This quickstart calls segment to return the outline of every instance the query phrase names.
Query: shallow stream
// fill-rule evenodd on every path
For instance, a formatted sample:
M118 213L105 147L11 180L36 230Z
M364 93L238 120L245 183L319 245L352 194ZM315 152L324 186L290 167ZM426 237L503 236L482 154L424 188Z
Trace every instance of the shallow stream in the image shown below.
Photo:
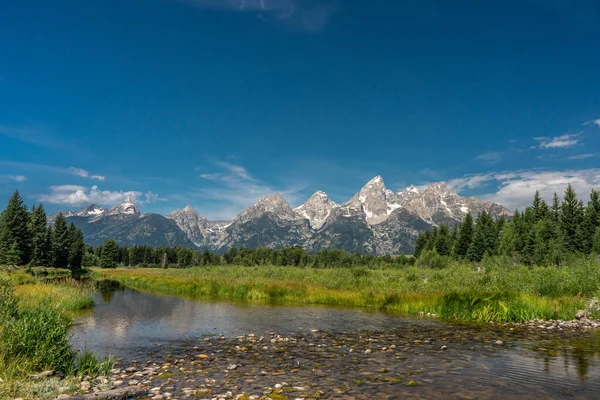
M533 399L542 398L600 398L600 336L591 332L553 332L535 329L464 325L424 318L411 318L364 310L311 306L285 306L190 299L135 291L110 281L100 282L95 309L78 318L73 329L75 347L90 349L103 355L116 354L124 367L131 365L163 367L164 379L176 396L179 390L192 387L201 388L208 398L229 391L236 393L262 394L265 388L282 382L301 389L289 394L289 398L304 397L339 398L417 398L428 399L457 398L472 399L505 398ZM180 360L176 368L171 364L173 360ZM227 369L233 363L236 369Z

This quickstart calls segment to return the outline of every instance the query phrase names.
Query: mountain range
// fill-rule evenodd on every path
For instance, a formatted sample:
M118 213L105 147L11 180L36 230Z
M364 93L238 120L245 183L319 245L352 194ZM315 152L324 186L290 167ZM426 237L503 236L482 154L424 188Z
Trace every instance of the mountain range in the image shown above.
M231 221L210 221L199 214L189 205L166 216L141 212L135 203L128 199L109 210L93 204L80 210L62 212L66 219L82 229L86 242L92 245L99 245L111 237L122 245L180 246L209 250L220 254L233 247L252 248L263 246L274 248L282 248L297 245L312 251L337 248L353 253L372 254L410 254L419 233L441 224L453 225L461 221L470 212L474 217L485 210L495 218L502 216L510 217L513 213L500 205L471 197L463 197L448 188L445 183L435 183L421 190L413 185L398 193L387 189L382 178L378 176L371 180L349 200L342 204L335 203L325 192L317 191L301 206L292 208L280 194L268 195L240 213ZM48 221L53 222L54 215Z

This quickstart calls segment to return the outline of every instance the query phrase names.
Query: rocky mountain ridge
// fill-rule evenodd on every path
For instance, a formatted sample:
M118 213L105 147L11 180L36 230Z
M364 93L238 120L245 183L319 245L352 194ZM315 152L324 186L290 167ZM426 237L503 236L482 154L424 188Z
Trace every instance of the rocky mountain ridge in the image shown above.
M510 211L497 204L483 201L475 197L463 197L451 190L442 181L421 189L411 186L397 193L387 189L381 175L371 180L349 200L341 204L334 203L324 191L317 191L302 205L293 209L279 193L268 195L241 212L231 221L210 221L188 206L181 210L175 210L165 217L141 212L135 203L128 199L109 210L94 205L64 214L83 229L87 242L95 243L111 234L116 235L114 239L121 243L145 244L149 242L200 248L222 253L230 248L254 247L263 246L277 248L299 245L310 251L336 248L351 252L386 254L411 253L418 234L438 224L456 224L470 212L474 217L483 211L489 212L494 218L513 215ZM135 234L127 233L125 229L135 230ZM169 229L169 234L165 236L163 229Z

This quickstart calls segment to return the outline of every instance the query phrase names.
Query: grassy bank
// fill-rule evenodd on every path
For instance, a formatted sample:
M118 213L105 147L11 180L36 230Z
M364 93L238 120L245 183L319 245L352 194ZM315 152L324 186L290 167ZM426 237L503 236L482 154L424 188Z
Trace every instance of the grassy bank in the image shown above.
M441 317L481 321L506 321L519 322L535 319L572 319L578 310L586 307L587 299L598 295L600 279L600 265L594 258L579 259L576 264L560 268L532 267L508 264L501 260L489 260L480 273L474 264L452 263L443 269L433 269L412 267L397 269L336 268L326 269L263 266L259 267L201 267L185 269L95 269L94 273L100 278L113 279L133 288L171 294L191 296L206 296L239 300L258 300L287 303L336 305L373 308L411 314L432 312Z
M94 303L93 291L81 283L69 278L62 278L66 273L62 270L29 270L9 268L1 268L0 273L0 398L55 398L58 394L72 392L78 388L77 375L105 372L112 367L112 360L104 364L88 352L76 352L71 346L69 329L72 323L74 314L81 310L92 307ZM36 379L31 377L35 374L47 370L55 371L55 377L48 379ZM54 281L45 281L40 278L48 276L62 277Z

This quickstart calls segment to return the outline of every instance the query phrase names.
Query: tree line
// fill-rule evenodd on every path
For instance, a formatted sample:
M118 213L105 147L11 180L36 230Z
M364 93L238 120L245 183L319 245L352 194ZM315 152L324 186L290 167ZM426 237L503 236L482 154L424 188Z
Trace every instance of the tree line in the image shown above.
M468 213L463 221L451 228L447 225L441 225L423 233L417 239L414 254L424 264L430 263L435 264L443 261L442 257L479 262L486 256L509 256L516 262L528 265L560 265L569 257L579 254L600 253L600 192L593 190L586 206L579 198L573 187L569 184L561 201L555 192L552 203L548 205L541 197L539 191L535 193L532 204L522 212L517 211L509 221L503 217L495 220L486 212L481 213L476 220Z
M231 248L221 255L206 250L201 251L180 247L154 247L142 245L137 245L129 247L119 245L113 240L107 240L103 245L93 248L89 247L84 258L84 266L99 266L105 268L113 268L118 266L159 267L165 268L172 267L186 268L196 266L216 266L223 265L254 266L268 265L279 266L290 266L314 268L349 268L357 266L364 266L372 268L402 266L414 263L414 258L401 255L397 256L386 255L382 256L354 254L335 249L330 250L326 249L311 253L298 246L281 249L274 249L263 247L253 249L241 248Z
M49 226L43 205L33 206L29 211L17 190L10 198L6 207L0 214L0 265L37 266L77 269L81 268L85 251L83 232L72 223L68 225L64 216L60 214L56 217L53 226Z

